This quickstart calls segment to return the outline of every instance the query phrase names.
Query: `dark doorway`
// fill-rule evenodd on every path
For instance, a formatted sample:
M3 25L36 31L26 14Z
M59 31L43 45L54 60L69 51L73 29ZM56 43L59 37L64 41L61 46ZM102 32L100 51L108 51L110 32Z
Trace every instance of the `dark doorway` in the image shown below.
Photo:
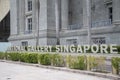
M113 8L111 7L109 7L109 18L112 22L113 20Z

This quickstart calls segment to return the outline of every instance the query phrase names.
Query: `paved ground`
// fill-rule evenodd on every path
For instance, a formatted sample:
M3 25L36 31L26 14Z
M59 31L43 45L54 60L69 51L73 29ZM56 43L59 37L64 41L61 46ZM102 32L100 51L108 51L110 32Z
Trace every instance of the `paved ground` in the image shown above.
M25 66L17 64L13 64L2 62L0 62L0 80L111 80L109 79L108 79L97 77L86 75L74 73L67 72L54 70L47 69L34 67L30 66Z

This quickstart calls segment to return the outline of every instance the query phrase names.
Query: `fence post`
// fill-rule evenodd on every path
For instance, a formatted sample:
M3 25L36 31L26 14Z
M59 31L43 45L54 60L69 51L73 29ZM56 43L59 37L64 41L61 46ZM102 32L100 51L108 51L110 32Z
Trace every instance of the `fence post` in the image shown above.
M112 72L113 74L117 74L117 70L113 67L115 66L112 66Z
M112 73L116 75L119 75L120 71L120 62L118 65L118 69L116 69L113 65L112 68Z
M87 64L87 70L90 71L91 70L90 67L90 62L89 58L91 57L87 56L87 62L86 60Z

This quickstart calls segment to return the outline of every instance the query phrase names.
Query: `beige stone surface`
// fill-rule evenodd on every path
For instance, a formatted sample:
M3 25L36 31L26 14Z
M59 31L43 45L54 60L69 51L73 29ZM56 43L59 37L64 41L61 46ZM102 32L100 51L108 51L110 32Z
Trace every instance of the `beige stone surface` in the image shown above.
M10 9L10 0L0 0L0 21L6 16Z

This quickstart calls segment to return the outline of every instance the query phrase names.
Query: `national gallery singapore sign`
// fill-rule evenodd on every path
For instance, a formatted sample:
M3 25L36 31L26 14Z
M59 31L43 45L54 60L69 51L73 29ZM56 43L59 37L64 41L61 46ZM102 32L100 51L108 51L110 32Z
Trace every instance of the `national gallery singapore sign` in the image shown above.
M108 45L104 44L100 45L92 44L94 45L76 45L78 46L72 45L67 46L69 45L63 45L49 46L35 46L37 47L33 46L15 46L9 47L7 51L11 51L26 52L49 52L64 53L118 53L117 49L117 45L115 44Z

